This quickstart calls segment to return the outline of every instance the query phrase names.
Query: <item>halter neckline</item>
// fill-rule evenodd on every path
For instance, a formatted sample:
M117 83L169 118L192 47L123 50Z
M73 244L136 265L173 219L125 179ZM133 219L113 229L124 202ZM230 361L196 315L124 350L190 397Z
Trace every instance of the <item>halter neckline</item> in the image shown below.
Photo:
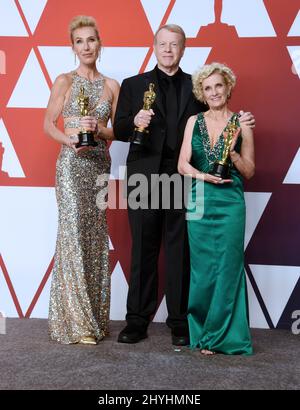
M78 73L75 69L73 72L73 76L74 75L80 78L81 79L88 81L90 83L95 83L95 82L103 79L103 77L100 72L98 76L92 80L89 79L79 74Z

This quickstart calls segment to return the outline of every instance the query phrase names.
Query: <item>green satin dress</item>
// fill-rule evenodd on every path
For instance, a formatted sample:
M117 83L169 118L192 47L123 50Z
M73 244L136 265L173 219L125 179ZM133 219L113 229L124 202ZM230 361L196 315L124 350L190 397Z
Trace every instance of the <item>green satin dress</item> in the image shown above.
M190 333L190 344L192 348L206 349L225 354L237 354L248 355L252 354L252 347L248 321L248 311L246 282L244 270L244 251L245 207L242 177L232 164L231 175L232 183L216 185L193 179L189 199L187 214L188 231L190 248L191 272L188 312L188 318ZM192 139L192 157L191 164L198 170L206 173L212 170L214 160L221 159L224 145L223 135L220 136L212 150L204 117L200 112L195 123ZM236 151L240 151L242 137L240 136L235 147Z

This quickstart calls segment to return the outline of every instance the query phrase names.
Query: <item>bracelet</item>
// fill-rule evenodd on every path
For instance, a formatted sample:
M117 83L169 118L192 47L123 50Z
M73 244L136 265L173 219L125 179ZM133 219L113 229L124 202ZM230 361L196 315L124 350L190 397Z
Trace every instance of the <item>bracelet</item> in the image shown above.
M68 136L69 141L65 144L70 148L73 148L74 144L74 142L76 142L78 137L76 136L78 135L75 134Z
M97 139L102 139L102 137L101 137L103 134L102 130L97 127L97 130L96 135L95 135Z

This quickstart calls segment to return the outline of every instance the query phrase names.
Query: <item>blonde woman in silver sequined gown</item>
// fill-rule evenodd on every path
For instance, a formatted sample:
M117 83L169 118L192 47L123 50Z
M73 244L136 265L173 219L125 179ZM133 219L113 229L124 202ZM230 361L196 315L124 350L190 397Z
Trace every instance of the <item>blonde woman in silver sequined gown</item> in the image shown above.
M78 343L95 344L103 338L108 332L110 301L110 280L108 234L105 210L99 206L99 198L103 198L104 180L108 180L110 169L110 158L106 142L114 138L112 127L106 127L110 118L113 122L119 89L119 85L116 81L106 77L97 71L96 63L101 47L98 30L94 18L79 15L70 23L70 33L73 50L79 61L79 65L76 71L58 76L53 86L45 118L45 132L62 145L56 168L56 190L59 218L58 232L51 288L49 312L49 333L52 340L65 344ZM95 132L95 138L98 143L97 147L76 149L75 145L78 141L77 135L81 127ZM80 119L80 110L77 99L81 86L89 99L89 115ZM57 120L62 113L64 121L64 133L57 128Z

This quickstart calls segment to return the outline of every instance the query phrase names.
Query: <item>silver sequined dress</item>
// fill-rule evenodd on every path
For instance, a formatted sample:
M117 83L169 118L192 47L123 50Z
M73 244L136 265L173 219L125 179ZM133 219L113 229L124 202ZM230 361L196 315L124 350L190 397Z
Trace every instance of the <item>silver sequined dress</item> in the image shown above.
M95 336L99 342L108 332L110 296L109 245L105 210L101 210L99 206L105 199L105 187L110 169L110 157L105 141L101 140L97 147L83 153L77 154L69 147L63 145L57 161L56 172L56 194L58 206L59 222L54 265L52 278L49 311L49 330L50 338L63 344L76 343L84 336ZM69 99L62 112L65 122L65 128L79 128L80 111L76 99L82 86L89 97L92 114L100 120L105 121L111 116L111 102L103 98L105 79L101 76L92 82L72 72L72 86Z

